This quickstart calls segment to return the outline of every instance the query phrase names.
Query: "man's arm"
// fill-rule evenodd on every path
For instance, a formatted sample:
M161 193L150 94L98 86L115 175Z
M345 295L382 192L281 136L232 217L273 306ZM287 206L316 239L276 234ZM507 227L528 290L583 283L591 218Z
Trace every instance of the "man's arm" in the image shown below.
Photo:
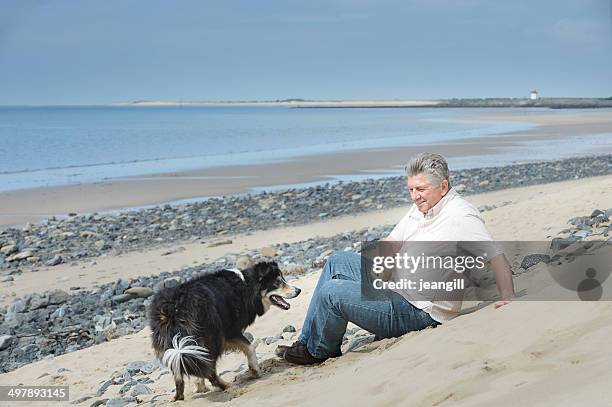
M504 254L500 254L490 259L490 267L495 274L496 284L500 297L500 301L495 304L495 308L498 308L511 302L515 295L511 267Z

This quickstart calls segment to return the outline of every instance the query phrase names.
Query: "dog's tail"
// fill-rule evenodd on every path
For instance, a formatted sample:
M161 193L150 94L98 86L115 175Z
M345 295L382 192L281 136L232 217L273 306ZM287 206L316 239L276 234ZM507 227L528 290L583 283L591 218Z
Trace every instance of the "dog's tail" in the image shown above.
M176 334L172 340L172 347L167 349L161 357L162 364L169 368L175 377L181 377L185 375L202 377L206 377L206 371L214 368L214 362L208 349L198 345L195 339L191 336L185 336L181 338L180 334Z

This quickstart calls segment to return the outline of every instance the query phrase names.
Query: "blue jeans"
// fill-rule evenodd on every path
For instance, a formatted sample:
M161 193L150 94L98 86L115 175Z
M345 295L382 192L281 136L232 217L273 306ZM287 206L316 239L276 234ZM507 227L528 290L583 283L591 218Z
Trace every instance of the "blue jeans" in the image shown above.
M411 331L420 330L430 326L435 326L440 324L431 318L428 313L413 306L399 294L392 291L385 292L387 299L365 301L362 297L361 268L361 255L350 252L336 252L328 258L312 297L298 340L307 346L308 351L317 358L335 357L341 354L340 347L349 321L381 338L397 337Z

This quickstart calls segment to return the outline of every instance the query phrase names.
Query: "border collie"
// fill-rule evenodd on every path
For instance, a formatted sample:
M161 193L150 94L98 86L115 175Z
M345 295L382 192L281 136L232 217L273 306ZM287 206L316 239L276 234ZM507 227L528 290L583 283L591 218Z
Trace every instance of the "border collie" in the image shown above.
M152 332L152 342L156 355L170 370L174 377L176 389L174 400L184 400L184 376L197 377L196 392L206 392L205 378L214 385L224 391L229 385L217 376L216 362L225 351L241 351L246 355L250 372L254 377L258 377L259 370L254 347L243 335L244 330L253 323L256 317L262 315L273 305L283 310L287 310L291 307L284 299L294 298L300 293L300 289L287 284L276 262L261 262L242 271L235 269L229 270L225 269L201 275L176 287L161 289L154 297L149 309L149 320Z

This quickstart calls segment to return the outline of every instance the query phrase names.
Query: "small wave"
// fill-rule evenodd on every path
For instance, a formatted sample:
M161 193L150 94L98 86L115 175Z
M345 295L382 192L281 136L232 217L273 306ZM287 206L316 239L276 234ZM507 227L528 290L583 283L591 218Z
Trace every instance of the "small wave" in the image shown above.
M113 165L134 164L138 163L159 162L168 160L183 159L203 158L208 156L197 155L192 156L168 157L136 160L116 161L87 164L77 164L65 166L43 167L45 168L26 169L11 171L0 171L0 175L7 175L40 172L54 170L60 170L84 168L90 168Z

